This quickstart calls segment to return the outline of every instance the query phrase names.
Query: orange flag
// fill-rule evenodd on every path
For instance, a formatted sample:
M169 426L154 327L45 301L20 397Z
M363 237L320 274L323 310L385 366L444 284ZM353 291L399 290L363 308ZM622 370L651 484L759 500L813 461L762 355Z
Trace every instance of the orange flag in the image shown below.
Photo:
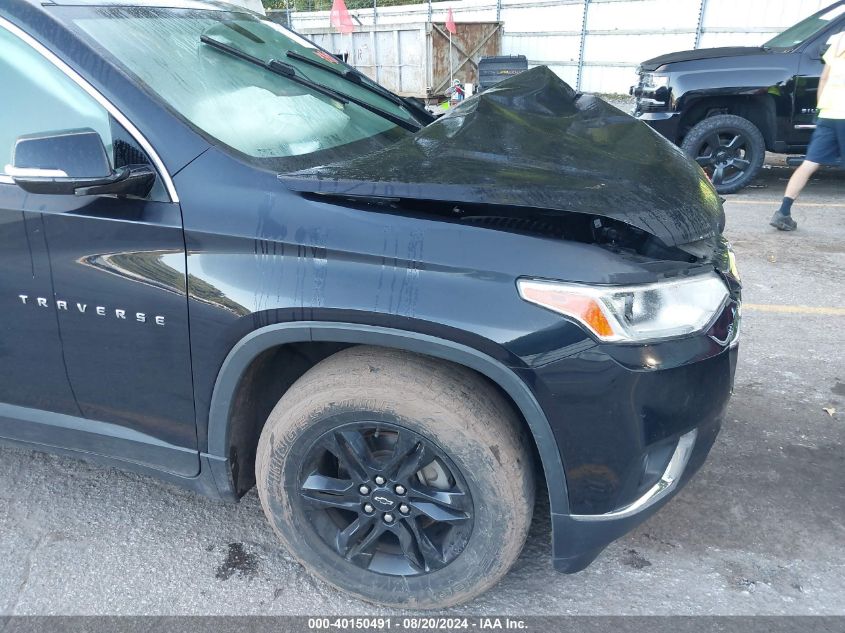
M448 16L445 24L446 30L455 35L456 31L456 25L454 21L453 12L451 7L448 11Z
M354 24L345 4L344 0L333 0L330 16L330 25L338 29L340 33L345 34L354 32Z

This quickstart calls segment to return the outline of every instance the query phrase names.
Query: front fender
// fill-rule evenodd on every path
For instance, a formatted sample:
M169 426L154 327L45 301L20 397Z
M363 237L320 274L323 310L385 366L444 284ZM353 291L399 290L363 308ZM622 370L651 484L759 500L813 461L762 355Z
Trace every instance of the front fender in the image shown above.
M472 369L485 376L504 391L516 405L529 427L538 450L548 488L552 514L569 514L569 506L565 474L557 444L547 418L530 389L511 369L488 355L468 346L429 335L383 327L349 323L331 323L303 321L272 324L255 330L240 340L229 353L223 363L213 389L208 420L208 450L214 478L222 497L235 499L236 495L227 464L230 439L229 428L234 398L240 378L258 355L271 348L290 343L314 341L374 345L399 349L440 358Z

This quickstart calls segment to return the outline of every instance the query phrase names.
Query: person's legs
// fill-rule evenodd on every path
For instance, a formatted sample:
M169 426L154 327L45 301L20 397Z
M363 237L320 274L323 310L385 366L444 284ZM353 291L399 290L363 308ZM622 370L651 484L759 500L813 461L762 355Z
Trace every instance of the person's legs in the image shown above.
M785 197L794 201L806 185L810 177L817 171L820 166L819 164L805 159L800 166L795 171L788 182L785 193Z
M795 171L791 177L787 185L784 198L780 207L775 213L770 221L770 225L780 230L787 231L796 230L797 224L791 217L791 208L793 203L805 186L812 175L819 168L819 164L811 161L805 160Z
M821 164L832 164L838 162L841 154L837 130L829 121L819 120L818 125L812 136L805 159L795 171L788 182L783 200L780 208L775 212L770 221L770 225L780 230L791 231L797 229L797 224L791 216L791 206L806 185L810 178L818 169Z

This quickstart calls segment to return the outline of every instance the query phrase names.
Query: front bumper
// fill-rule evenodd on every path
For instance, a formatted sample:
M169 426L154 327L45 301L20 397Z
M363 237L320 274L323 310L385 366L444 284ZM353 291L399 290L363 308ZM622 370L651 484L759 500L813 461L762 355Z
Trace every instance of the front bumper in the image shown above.
M681 436L669 464L658 482L647 492L632 503L618 510L598 515L574 515L552 514L553 546L553 563L556 570L565 573L575 573L589 565L608 544L632 530L655 513L690 480L704 462L715 440L720 428L720 419L709 424L695 429Z
M679 128L681 113L670 111L635 111L633 116L647 124L660 134L674 143L678 143Z
M716 327L706 335L645 346L596 346L532 369L531 383L552 427L564 465L569 506L566 515L553 511L553 556L556 570L571 573L585 568L607 545L650 517L684 486L705 460L717 436L732 389L738 349L736 340L719 340ZM734 303L726 308L726 316L738 321L738 306Z

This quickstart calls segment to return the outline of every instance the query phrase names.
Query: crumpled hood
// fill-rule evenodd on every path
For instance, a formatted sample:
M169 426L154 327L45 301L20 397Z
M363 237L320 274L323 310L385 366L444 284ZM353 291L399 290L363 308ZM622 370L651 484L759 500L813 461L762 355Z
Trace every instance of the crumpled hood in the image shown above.
M420 131L384 149L357 158L282 175L278 178L294 191L335 195L398 198L507 206L509 215L553 216L575 212L613 218L650 233L671 247L717 235L725 220L719 198L701 169L668 141L637 120L596 97L577 94L546 67L538 67L508 79L469 100Z

